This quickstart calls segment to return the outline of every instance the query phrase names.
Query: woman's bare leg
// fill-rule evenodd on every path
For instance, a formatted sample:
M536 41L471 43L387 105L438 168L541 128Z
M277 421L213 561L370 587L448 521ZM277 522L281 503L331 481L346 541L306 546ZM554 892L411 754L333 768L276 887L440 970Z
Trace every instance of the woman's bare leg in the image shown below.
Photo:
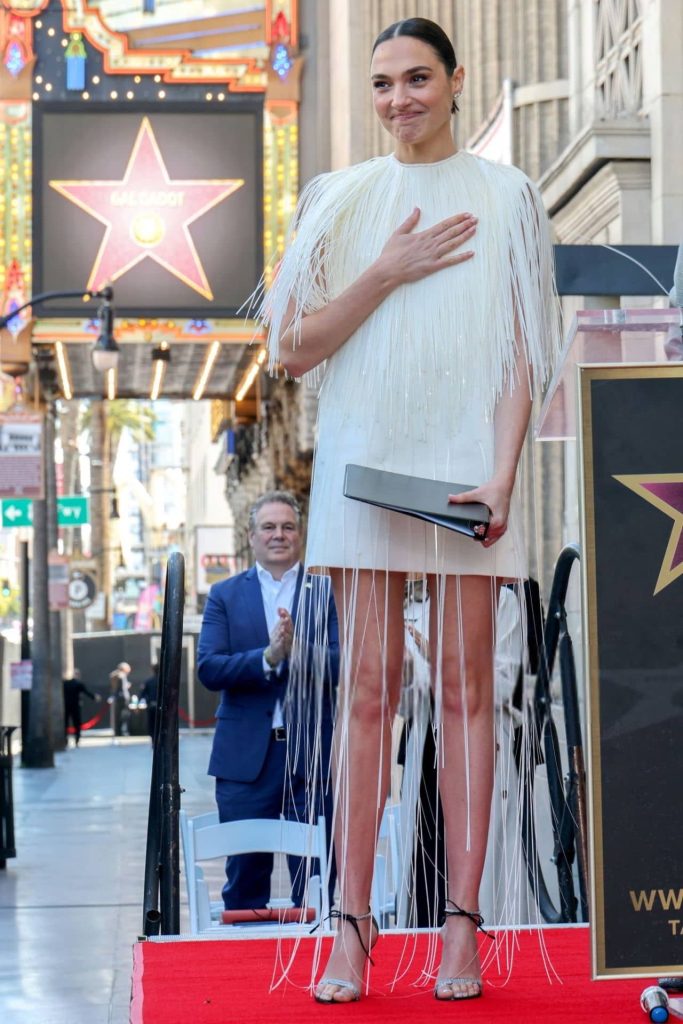
M333 749L333 766L335 785L335 847L343 913L367 915L369 903L378 830L387 795L390 776L391 729L400 693L402 671L404 630L403 615L404 574L355 570L332 570L332 580L340 627L342 658ZM316 989L316 997L328 1001L349 1002L353 997L352 990L324 982L324 978L346 980L361 988L366 957L352 925L341 921L323 979ZM368 950L373 938L370 918L359 922L360 935Z
M437 747L439 758L439 786L445 826L448 877L447 898L458 907L470 912L479 910L479 891L486 853L494 772L494 662L495 622L499 590L496 580L489 577L464 576L430 579L430 643L434 684L440 692L441 716ZM475 925L465 916L449 916L444 924L442 959L437 982L437 997L444 999L470 997L479 993L477 984L439 985L441 979L462 977L481 979Z

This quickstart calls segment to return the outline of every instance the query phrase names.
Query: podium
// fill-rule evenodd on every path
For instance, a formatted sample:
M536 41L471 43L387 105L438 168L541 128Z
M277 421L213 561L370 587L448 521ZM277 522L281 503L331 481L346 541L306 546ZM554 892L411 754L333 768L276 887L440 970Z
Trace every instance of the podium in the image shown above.
M618 309L577 313L535 430L538 439L578 438L582 532L583 619L588 730L589 826L592 953L593 977L683 975L683 457L683 347L678 309Z

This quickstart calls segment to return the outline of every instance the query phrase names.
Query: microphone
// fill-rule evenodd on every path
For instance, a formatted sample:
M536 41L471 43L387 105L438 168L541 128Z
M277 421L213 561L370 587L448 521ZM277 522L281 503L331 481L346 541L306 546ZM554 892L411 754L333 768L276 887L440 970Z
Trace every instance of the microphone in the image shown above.
M679 361L683 359L683 242L679 246L674 271L674 283L669 295L671 306L680 310L679 326L671 328L665 346L665 351L668 357Z
M646 1013L651 1021L655 1024L659 1024L668 1021L669 1015L669 1001L666 992L659 986L654 985L647 988L641 993L640 1002L642 1010Z
M679 246L674 272L674 283L669 296L672 305L683 310L683 241Z
M671 306L680 309L680 325L669 329L669 336L665 344L665 350L667 357L673 360L681 360L683 351L683 242L679 245L676 263L674 270L674 285L669 293L660 280L642 263L630 255L611 245L604 243L600 243L602 248L615 253L635 264L656 283L663 293L668 296Z

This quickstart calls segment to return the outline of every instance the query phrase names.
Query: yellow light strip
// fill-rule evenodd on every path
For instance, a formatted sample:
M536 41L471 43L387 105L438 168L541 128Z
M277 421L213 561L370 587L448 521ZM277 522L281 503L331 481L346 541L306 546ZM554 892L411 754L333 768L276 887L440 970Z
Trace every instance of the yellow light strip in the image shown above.
M239 402L242 401L248 392L257 376L260 368L265 361L267 354L267 350L263 347L252 362L242 379L238 388L235 394L235 401Z
M155 360L154 362L153 377L150 392L150 400L155 402L158 398L161 390L163 380L165 375L166 361L164 360Z
M59 376L60 386L65 400L71 400L73 396L72 385L68 358L63 342L59 341L55 345L55 349Z
M196 383L192 396L193 400L197 401L200 400L206 387L211 371L221 349L221 343L218 341L214 341L209 348L205 362Z
M117 384L117 372L115 368L113 368L107 371L106 376L107 399L111 401L116 400Z
M242 401L253 383L259 371L259 365L254 361L249 368L240 385L240 386L235 395L235 401L239 402Z

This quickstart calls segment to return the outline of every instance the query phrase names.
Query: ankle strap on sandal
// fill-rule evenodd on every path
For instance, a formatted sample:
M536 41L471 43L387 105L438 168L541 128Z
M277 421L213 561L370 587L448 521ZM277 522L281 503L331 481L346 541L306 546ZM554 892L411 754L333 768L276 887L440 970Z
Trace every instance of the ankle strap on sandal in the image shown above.
M343 911L339 909L333 908L325 919L327 921L337 919L341 921L350 923L355 931L360 945L371 965L375 966L370 952L363 940L357 922L371 919L371 930L376 924L370 907L365 914L355 915ZM322 922L318 922L311 930L311 934L319 927Z
M467 911L460 907L452 899L446 899L443 913L446 918L450 916L462 916L468 918L471 922L475 924L477 930L492 940L494 936L483 928L484 918L479 911Z

